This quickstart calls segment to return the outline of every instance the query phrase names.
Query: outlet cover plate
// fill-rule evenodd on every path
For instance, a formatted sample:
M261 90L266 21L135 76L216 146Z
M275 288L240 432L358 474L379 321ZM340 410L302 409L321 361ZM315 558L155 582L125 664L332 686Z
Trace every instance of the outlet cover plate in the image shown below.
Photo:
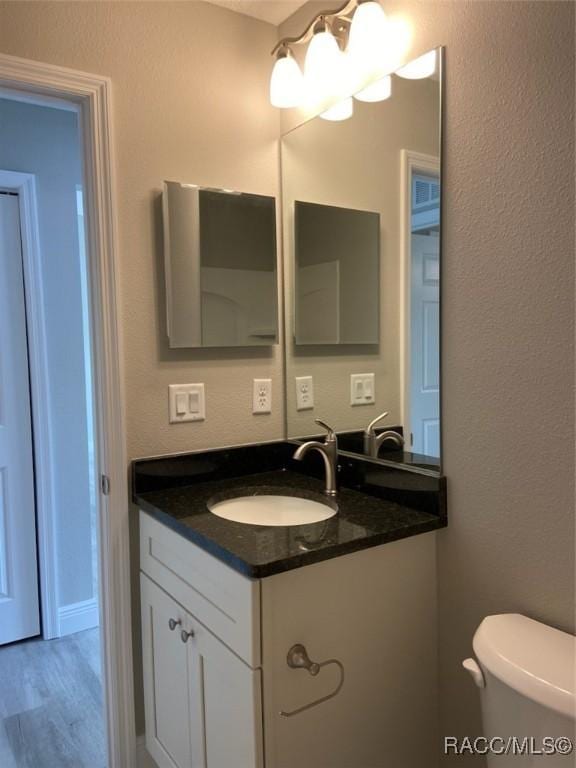
M313 376L302 376L300 377L295 377L296 391L296 406L298 411L310 410L314 408L314 399Z
M272 379L253 379L253 414L267 414L271 413L272 407Z

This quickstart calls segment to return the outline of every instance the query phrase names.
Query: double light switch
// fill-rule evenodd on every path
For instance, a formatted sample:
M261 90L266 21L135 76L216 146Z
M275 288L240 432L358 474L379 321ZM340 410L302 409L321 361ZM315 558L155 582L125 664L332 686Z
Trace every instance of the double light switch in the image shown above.
M351 392L351 398L350 403L352 406L373 404L375 401L375 377L372 372L367 374L352 374L350 378Z
M170 423L200 421L205 419L205 392L203 383L197 383L195 384L187 384L169 385L169 416Z

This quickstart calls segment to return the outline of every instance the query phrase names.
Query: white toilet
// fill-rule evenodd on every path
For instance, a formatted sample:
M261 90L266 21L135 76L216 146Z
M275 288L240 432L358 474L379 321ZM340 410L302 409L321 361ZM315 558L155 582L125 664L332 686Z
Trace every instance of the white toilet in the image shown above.
M475 746L486 754L488 766L519 768L576 767L576 638L570 635L518 614L505 614L486 617L477 629L473 641L473 649L479 664L473 659L468 659L462 663L473 677L481 692L484 737ZM506 747L510 753L503 754Z

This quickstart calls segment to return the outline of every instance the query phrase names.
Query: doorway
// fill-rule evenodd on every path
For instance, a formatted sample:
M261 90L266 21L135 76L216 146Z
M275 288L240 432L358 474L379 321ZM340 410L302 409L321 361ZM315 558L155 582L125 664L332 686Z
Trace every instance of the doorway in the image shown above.
M111 81L106 77L0 53L0 95L17 93L21 100L72 106L78 110L81 134L86 236L88 259L91 333L93 354L95 459L99 520L98 557L102 695L105 723L108 768L136 768L132 652L131 606L129 556L129 516L124 419L124 403L120 359L119 299L112 127ZM34 185L23 179L19 190L21 205L30 215L21 220L22 247L26 257L40 251L38 229L34 221ZM40 339L44 329L34 316L27 329L29 338ZM39 360L29 359L32 381L46 369L40 356ZM36 466L36 485L43 490L48 487L47 479ZM42 543L50 540L51 530L39 540L39 559L43 558ZM35 432L46 430L46 424L34 424ZM32 271L29 282L33 285L37 277ZM49 498L50 493L40 493L39 498ZM0 765L9 765L1 755Z
M404 350L403 420L409 451L427 457L440 457L440 213L440 175L438 158L404 150L403 154L403 183L404 187L402 227L404 290L404 316L403 320Z
M0 471L5 488L0 542L0 570L6 572L0 613L0 754L18 768L73 764L102 768L107 761L101 683L97 559L98 498L94 486L92 355L85 246L79 199L82 187L82 161L77 109L73 105L53 106L5 96L0 99L0 120L3 138L0 160L0 169L0 318L0 377L0 450L3 459ZM22 232L30 226L29 216L35 215L40 245L33 257L24 253ZM20 204L20 189L25 181L34 190L34 211ZM20 670L29 696L19 697L13 670ZM42 327L40 339L28 333L29 327ZM36 376L32 376L31 361L35 361Z

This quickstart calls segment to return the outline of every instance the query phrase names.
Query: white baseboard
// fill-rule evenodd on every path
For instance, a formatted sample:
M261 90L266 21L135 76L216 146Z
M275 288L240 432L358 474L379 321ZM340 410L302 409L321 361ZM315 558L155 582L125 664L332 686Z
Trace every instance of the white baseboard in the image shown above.
M58 636L62 637L99 626L99 608L97 598L92 599L60 607L58 610L58 623L59 627Z
M156 762L155 762L146 749L145 744L145 735L138 735L136 741L136 762L137 768L157 768Z

